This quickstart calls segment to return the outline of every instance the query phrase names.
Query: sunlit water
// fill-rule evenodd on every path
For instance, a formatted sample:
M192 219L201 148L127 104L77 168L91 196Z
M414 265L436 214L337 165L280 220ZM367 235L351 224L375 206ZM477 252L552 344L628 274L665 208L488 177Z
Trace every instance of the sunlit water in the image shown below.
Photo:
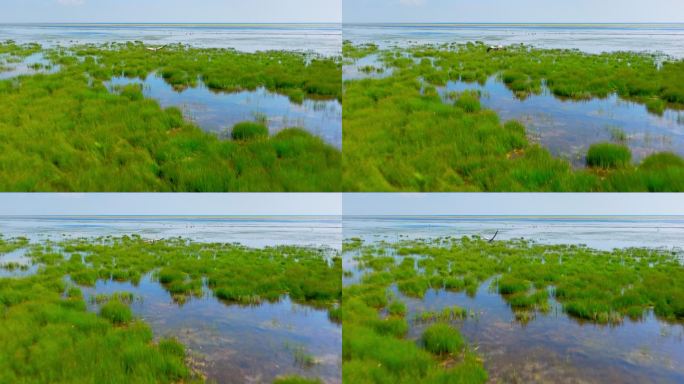
M586 150L595 142L612 141L628 145L632 151L634 161L638 162L652 153L668 151L684 156L684 111L667 109L662 116L650 113L644 105L623 100L615 95L587 100L569 100L555 97L546 87L540 95L531 95L522 101L494 75L484 84L451 81L439 90L444 97L450 91L479 90L482 95L482 105L497 112L504 121L515 119L525 124L531 141L538 142L556 156L568 159L577 167L584 166ZM358 43L373 42L385 47L452 42L462 43L478 40L491 44L525 43L540 48L574 48L593 53L608 51L650 51L655 48L672 57L684 57L684 24L663 25L630 25L618 26L602 25L586 26L502 25L344 25L345 39ZM344 80L387 77L393 73L392 68L386 68L375 54L344 65ZM363 72L363 67L384 68L380 71Z
M480 90L482 106L496 111L503 121L518 120L526 126L530 138L546 147L556 156L566 158L578 166L584 165L585 153L592 143L607 141L616 141L628 145L632 151L634 161L638 161L655 152L671 151L684 156L684 111L676 111L668 108L662 116L648 112L644 105L623 100L614 94L604 99L596 98L585 100L569 100L556 97L545 87L540 95L531 95L523 100L518 98L494 75L483 85L458 81L449 81L446 86L440 89L443 96L450 92L461 92L467 90Z
M0 24L0 41L11 39L19 43L37 42L44 46L65 46L89 43L99 44L110 42L142 41L147 44L158 45L179 43L204 48L234 48L240 51L251 52L269 50L284 50L308 52L314 52L328 56L341 54L342 33L340 24Z
M50 73L54 73L60 70L60 66L51 64L49 60L44 57L43 53L39 52L30 55L22 59L18 62L3 63L3 60L0 60L0 80L4 80L26 75L31 75L41 73L49 74ZM33 67L37 64L41 65L41 67Z
M94 295L126 291L137 296L131 307L134 313L150 324L156 337L175 336L189 348L193 367L208 375L208 379L223 383L254 383L271 382L277 375L294 374L320 378L329 383L341 383L341 327L329 320L326 311L291 302L286 296L276 303L267 303L255 306L243 306L223 303L214 297L205 286L203 297L190 299L182 305L175 302L166 290L148 274L137 284L101 280L93 287L82 287L87 300ZM178 236L200 242L240 243L252 247L261 247L275 245L296 245L329 248L339 251L341 244L341 219L334 217L244 217L222 218L192 217L17 217L0 219L0 232L6 238L26 236L34 242L67 238L90 238L104 236L119 236L137 234L147 239L164 239ZM31 265L23 249L0 256L0 264L13 261L30 267L26 270L8 271L0 268L0 277L20 277L37 272L38 266ZM298 353L313 356L316 364L306 365L297 360ZM97 305L90 303L89 308L97 311Z
M564 314L560 304L551 299L552 309L548 314L537 314L526 326L516 321L513 312L499 294L490 290L491 279L482 284L475 296L441 290L429 290L423 300L403 296L394 286L393 292L407 304L409 319L424 311L433 311L456 305L471 310L474 315L465 320L454 322L485 361L491 382L525 383L532 382L567 383L641 383L645 382L680 383L684 381L684 325L680 323L669 323L659 320L651 312L639 322L625 319L623 324L613 327L578 321ZM450 236L479 235L490 239L498 230L497 239L524 238L547 244L585 244L598 249L610 249L636 246L669 249L682 249L684 245L684 218L515 218L495 217L485 218L427 217L405 218L359 218L345 218L344 226L345 237L362 237L368 242ZM353 252L344 255L345 271L354 271L353 276L345 278L345 284L355 284L362 272L356 269ZM408 337L417 341L427 324L412 321Z
M591 53L619 51L632 51L658 53L680 58L684 57L684 24L679 23L671 24L507 24L343 24L343 39L356 43L372 42L384 47L404 46L418 44L463 43L474 41L482 41L488 44L496 45L525 44L540 48L560 48L577 49Z
M107 84L111 91L115 87L130 84L142 84L144 96L157 100L162 107L174 106L181 108L185 116L207 131L229 135L231 129L236 123L255 120L259 116L266 117L270 133L274 134L285 128L296 127L303 128L338 148L341 148L342 136L342 107L338 100L304 100L300 105L290 101L288 97L260 88L254 91L226 92L210 90L200 80L198 86L175 91L159 74L150 74L145 80L115 77Z

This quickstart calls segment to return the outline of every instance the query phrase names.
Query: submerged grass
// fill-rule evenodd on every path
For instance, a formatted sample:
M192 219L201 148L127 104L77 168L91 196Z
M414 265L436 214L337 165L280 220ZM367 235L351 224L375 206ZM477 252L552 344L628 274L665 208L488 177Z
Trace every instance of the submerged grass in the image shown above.
M667 164L659 154L650 155L639 164L631 164L624 153L608 161L607 166L575 170L567 160L553 157L549 151L529 141L523 124L512 121L502 123L495 112L481 108L478 95L473 92L443 95L437 90L451 80L485 83L495 73L519 98L541 92L544 85L558 97L577 99L604 97L614 93L625 99L648 105L650 110L658 112L665 107L684 109L684 61L668 61L659 67L654 56L621 52L594 55L568 50L545 50L513 45L504 50L488 52L484 44L453 45L425 46L379 51L381 61L393 69L393 75L380 79L347 80L344 85L343 186L344 191L670 191L684 191L684 168L679 160ZM353 58L364 54L365 47L346 47L345 52Z
M235 91L260 87L285 94L298 101L308 98L341 98L341 65L338 60L287 52L240 53L232 50L202 49L174 46L152 53L141 44L130 43L46 50L46 56L54 63L60 65L60 71L53 74L38 74L0 81L0 136L2 140L0 162L0 190L7 191L281 191L340 191L340 151L302 129L293 127L261 140L222 140L185 120L178 108L162 109L156 101L145 99L139 86L125 86L112 93L103 84L114 76L146 77L152 71L160 71L168 82L178 88L194 86L199 79L216 91ZM19 49L6 43L0 45L0 50Z
M0 250L10 249L10 244L27 248L27 257L40 266L35 275L18 278L0 278L0 355L8 358L0 359L0 382L65 383L189 383L203 381L186 366L184 346L172 339L162 339L155 342L150 327L133 315L129 306L135 298L127 292L93 296L89 301L99 309L89 312L80 286L91 286L100 280L128 281L136 285L144 275L151 273L176 301L182 302L207 291L228 304L255 305L265 301L277 301L288 296L295 302L318 308L337 309L341 296L341 262L339 256L322 249L294 247L247 248L236 244L196 243L180 239L148 241L136 236L119 238L77 239L28 245L25 239L10 240L0 239ZM284 382L319 382L311 379L288 378Z

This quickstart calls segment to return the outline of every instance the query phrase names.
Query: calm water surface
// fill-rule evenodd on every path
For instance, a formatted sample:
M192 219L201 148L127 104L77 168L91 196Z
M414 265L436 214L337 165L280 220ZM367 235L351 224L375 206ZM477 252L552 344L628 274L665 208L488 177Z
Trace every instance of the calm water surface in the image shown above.
M471 41L482 41L488 44L499 45L518 44L522 43L540 48L561 48L578 49L586 52L595 53L614 51L633 51L657 53L680 58L684 57L684 22L670 24L343 24L343 39L358 43L374 42L382 47L404 46L418 44L449 43L465 43Z
M555 155L570 160L577 167L583 166L586 152L591 144L604 141L619 141L631 147L635 163L655 152L670 151L684 156L684 112L670 109L660 116L648 112L644 105L622 100L615 95L602 99L596 98L584 101L563 100L554 96L545 88L543 93L520 100L494 76L483 85L450 81L441 93L471 89L481 90L483 106L496 111L503 120L515 119L526 125L531 140L540 143ZM655 53L674 58L684 58L684 24L593 24L582 25L560 24L426 24L420 25L400 24L350 24L343 27L345 39L357 43L374 42L383 48L408 46L417 44L460 43L483 41L488 44L505 45L522 43L540 48L569 48L591 53L619 51L631 51ZM384 68L375 54L344 66L344 79L379 78L393 74L390 67L381 72L366 73L360 70L366 66Z
M126 291L133 293L137 297L131 306L135 314L150 324L156 337L175 336L189 348L193 367L208 375L209 379L224 383L258 383L271 382L277 375L294 374L321 378L327 383L341 383L341 327L329 320L326 311L295 303L284 296L280 301L253 306L228 305L215 298L205 286L203 297L193 298L182 304L176 303L166 290L148 274L136 286L130 283L100 280L94 287L82 287L87 300L94 295ZM27 236L34 242L48 240L58 241L63 238L87 238L111 235L118 236L137 234L147 239L160 239L180 236L199 242L239 243L254 247L277 245L295 245L341 249L341 219L334 217L243 217L221 218L193 217L17 217L0 219L0 232L5 238ZM36 272L39 266L31 265L23 249L0 256L0 264L13 261L29 266L28 270L7 271L0 268L0 277L20 277ZM315 365L302 365L296 356L303 353L314 357ZM90 303L90 310L97 311L97 305Z
M455 91L475 90L480 91L482 105L497 112L503 121L516 120L525 125L532 140L541 144L548 149L556 156L566 158L578 166L584 166L586 152L592 143L608 141L619 141L629 146L636 162L655 152L671 151L684 156L684 111L667 110L660 116L649 112L644 105L623 100L614 94L604 99L596 98L589 100L569 100L556 97L545 87L540 95L531 95L521 101L494 75L483 85L458 81L449 81L446 86L440 89L442 95Z
M623 324L615 327L597 325L578 321L565 315L560 304L551 299L552 309L548 314L537 314L527 325L517 322L512 311L499 294L490 290L491 280L482 284L475 296L441 290L429 290L423 300L403 296L394 286L393 292L408 305L408 319L426 310L432 311L455 305L472 310L475 316L454 323L483 357L492 382L523 383L642 383L646 382L675 383L684 382L684 325L680 323L669 323L659 320L651 312L641 321L625 320ZM587 244L592 248L607 249L639 246L668 249L684 249L684 218L545 218L533 217L518 219L501 217L473 218L422 217L406 218L357 217L344 219L345 237L363 237L367 242L469 235L493 236L498 230L497 239L512 239L522 237L546 244ZM353 271L353 277L345 277L345 284L354 284L362 272L357 269L352 252L344 255L345 271ZM412 322L408 337L418 341L426 324Z
M0 24L0 41L11 39L19 43L37 42L45 46L65 46L89 43L99 44L110 42L141 41L147 44L160 45L178 43L207 48L234 48L241 51L250 52L269 50L285 50L314 52L328 56L341 54L342 33L340 24L331 24Z
M253 120L258 116L265 116L272 135L285 128L294 127L301 127L341 149L342 135L342 107L338 100L305 100L300 104L291 102L288 97L260 88L254 91L224 92L210 90L200 80L197 87L176 90L157 74L150 74L145 80L116 77L106 84L112 91L115 87L130 84L141 84L146 97L157 100L162 107L174 106L181 108L185 116L207 131L224 134L228 134L236 123Z

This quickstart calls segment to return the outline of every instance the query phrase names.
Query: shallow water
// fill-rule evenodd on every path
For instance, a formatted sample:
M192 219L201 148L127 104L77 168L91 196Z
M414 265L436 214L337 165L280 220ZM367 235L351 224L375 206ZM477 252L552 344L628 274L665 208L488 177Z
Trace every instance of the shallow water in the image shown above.
M60 70L60 65L52 65L49 60L47 60L42 52L37 52L26 57L18 63L3 63L0 67L5 67L5 70L0 70L0 81L25 75L31 75L41 73L54 73ZM47 67L45 67L38 69L31 68L36 64L40 64Z
M623 100L616 95L612 95L604 99L594 98L590 100L564 100L555 96L545 87L540 95L531 95L523 100L519 99L494 75L483 85L458 81L450 81L439 90L443 96L448 92L470 90L478 90L482 93L481 102L484 107L496 111L503 121L518 120L526 126L529 137L551 151L554 155L568 159L576 166L584 166L586 152L592 143L604 141L613 141L614 131L620 131L627 135L626 144L632 149L633 161L637 162L655 152L669 151L684 155L684 111L677 111L669 109L661 116L649 113L644 105Z
M325 247L337 250L341 249L342 233L340 218L323 216L309 217L284 216L280 217L179 217L145 216L118 217L114 216L100 217L86 217L50 216L52 217L0 217L0 232L6 238L25 236L33 242L39 242L48 239L55 241L65 238L91 238L110 235L119 237L124 235L137 234L144 238L154 240L177 237L183 237L194 241L231 243L236 242L251 247L260 247L282 245Z
M562 383L641 383L646 382L679 383L684 381L684 324L660 321L651 312L640 321L626 320L619 326L603 326L576 320L563 313L560 304L551 299L551 311L547 314L538 313L526 326L516 321L514 314L500 295L490 290L491 279L481 285L475 296L441 290L429 290L423 299L405 297L393 286L392 291L407 304L409 319L424 311L433 311L456 305L471 311L475 315L454 323L483 358L492 382L523 383L533 382ZM368 242L470 235L479 235L489 238L498 230L497 239L524 238L547 244L588 244L591 248L606 249L632 247L636 246L680 250L684 248L684 217L590 218L431 217L395 218L357 217L344 219L345 238L360 237ZM343 268L353 273L344 278L344 285L355 284L363 273L352 259L358 252L348 252L343 255ZM427 324L412 321L408 337L418 341Z
M89 43L99 44L109 42L142 41L147 44L160 45L177 43L188 44L196 47L217 48L234 48L241 51L252 52L263 50L276 50L309 51L329 56L341 54L342 34L340 24L0 24L0 41L11 39L19 43L37 42L45 46L65 46Z
M356 80L368 78L382 78L390 76L394 73L393 68L385 66L380 60L378 54L371 54L362 58L354 60L354 63L344 64L343 67L343 81L350 80ZM371 67L377 69L369 72L363 70L364 67Z
M345 217L343 225L345 238L358 237L368 241L390 241L451 236L457 237L478 235L489 239L498 231L495 239L504 240L523 238L543 244L584 244L594 249L609 250L616 248L641 247L665 249L684 249L684 217L521 217L424 216L420 217Z
M495 45L525 44L540 48L560 48L577 49L591 53L622 51L655 52L678 58L684 57L684 24L679 23L673 24L464 24L343 24L343 39L358 43L374 42L382 47L404 46L420 44L463 43L474 41L480 41Z
M4 254L0 254L0 278L7 277L22 277L29 276L36 273L38 269L38 265L34 265L29 257L26 257L27 249L21 248ZM21 266L21 268L10 269L5 267L9 262Z
M136 285L112 281L98 281L94 288L82 287L86 300L97 294L110 294L124 291L133 293L136 298L131 306L134 314L150 324L156 337L173 336L189 348L195 365L212 380L222 383L260 383L271 382L278 375L295 374L321 378L328 383L341 383L341 327L329 321L326 310L320 310L294 303L286 297L276 303L267 303L256 306L225 305L206 291L202 298L192 298L182 305L176 303L160 284L147 275ZM303 351L317 360L314 366L304 366L295 362L296 351ZM91 303L88 307L95 312L99 306Z
M185 116L195 122L205 130L218 133L229 133L234 124L245 121L253 121L258 115L265 115L268 119L269 133L274 134L287 127L301 127L341 149L342 135L342 107L338 100L306 100L301 104L291 102L288 97L260 88L254 91L224 92L210 90L200 81L197 87L177 91L157 74L150 74L145 80L116 77L106 84L113 91L113 87L131 84L142 84L144 96L157 100L162 107L174 106L181 108Z
M326 311L295 303L284 297L278 302L249 306L226 304L216 299L206 286L202 298L190 298L182 305L175 302L167 291L148 274L136 286L131 283L99 280L94 287L81 287L87 300L93 295L127 291L137 296L131 307L135 315L141 317L152 327L155 337L174 336L189 348L193 366L218 383L254 383L271 382L276 375L293 374L322 378L326 383L341 383L341 326L330 321ZM145 239L158 239L180 237L200 242L240 243L252 247L291 245L329 248L339 250L341 246L341 225L338 217L287 217L4 217L0 218L0 233L6 238L25 236L33 243L47 240L58 241L67 238L89 238L138 234ZM26 249L20 249L0 256L0 264L12 261L30 265L30 260L24 256ZM0 268L0 278L25 276L37 272L39 265L31 265L27 271L8 271ZM303 365L295 359L301 353L312 356L317 363L310 366ZM97 305L90 303L89 308L97 311Z
M490 382L605 383L642 383L646 382L677 383L684 382L684 324L667 324L650 314L641 321L632 321L628 319L621 325L614 327L579 322L564 314L560 304L555 301L549 314L536 314L535 318L525 325L515 321L513 313L500 295L489 290L490 282L485 282L472 299L464 293L430 290L423 300L407 298L395 291L407 304L409 318L424 311L432 311L455 305L474 311L476 315L463 321L455 322L463 334L482 356L490 376ZM427 324L414 324L408 337L418 340Z

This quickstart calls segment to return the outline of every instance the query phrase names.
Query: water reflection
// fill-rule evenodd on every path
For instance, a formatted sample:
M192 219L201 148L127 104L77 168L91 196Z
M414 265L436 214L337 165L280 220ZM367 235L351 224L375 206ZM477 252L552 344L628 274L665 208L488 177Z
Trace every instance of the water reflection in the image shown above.
M640 321L625 320L623 324L613 327L578 322L564 314L560 304L551 299L553 309L547 314L537 313L534 319L524 326L515 320L513 312L498 293L491 292L489 281L481 285L475 296L438 290L429 290L423 300L407 298L395 291L407 304L409 318L424 311L433 311L456 305L474 312L476 316L455 323L470 342L476 346L484 359L485 365L493 382L543 382L566 383L588 382L595 383L642 383L646 382L679 383L684 381L684 325L662 322L650 313ZM411 328L408 337L418 339L427 324L416 323Z
M38 269L38 265L34 265L31 260L27 255L28 250L25 248L20 248L4 254L0 254L0 278L9 277L23 277L32 275L36 273Z
M386 67L384 63L380 59L379 54L371 54L361 58L357 59L352 62L343 64L343 80L356 80L368 78L384 78L392 75L395 69L391 67Z
M29 42L37 42L45 46L68 46L86 44L98 44L111 42L142 41L147 44L161 45L178 43L207 48L234 48L241 51L250 52L269 50L311 51L329 56L340 54L342 41L341 25L335 23L325 24L310 23L306 24L141 24L73 23L71 24L0 24L0 40L13 40L21 44Z
M593 143L604 141L622 141L631 148L634 160L638 161L655 152L669 151L684 155L684 112L669 109L661 116L649 113L644 105L623 100L614 94L604 99L596 98L589 100L566 100L555 97L545 86L540 95L533 95L521 100L493 75L484 85L459 81L450 81L439 90L444 97L450 92L461 92L467 90L480 90L482 106L497 112L503 121L517 120L525 125L532 140L538 142L557 156L569 159L575 166L584 166L584 157L589 146Z
M301 127L341 149L342 135L342 107L338 100L305 100L300 104L291 102L288 97L260 88L253 91L227 92L219 92L208 89L200 80L198 86L177 91L157 74L150 74L145 80L116 77L106 84L113 91L114 87L132 84L142 84L144 96L157 100L162 107L174 106L181 108L185 116L195 122L205 130L220 133L229 133L232 126L239 122L255 120L261 116L266 116L271 135L287 127Z
M51 64L51 62L46 58L42 52L38 52L30 55L24 58L20 61L16 63L7 63L0 65L0 69L4 66L5 70L0 70L0 80L11 79L19 76L43 73L47 74L54 73L60 70L60 66Z
M344 39L357 44L372 42L378 44L381 48L416 45L450 43L464 43L481 40L487 44L501 45L524 44L547 49L578 49L585 52L594 53L620 51L659 52L669 56L680 58L684 56L684 45L680 43L684 37L684 23L632 24L559 24L453 23L414 23L412 24L344 24L343 29Z
M331 323L325 311L293 303L286 297L276 303L265 303L255 306L228 305L219 301L205 287L205 294L199 298L191 298L182 305L175 303L169 293L149 275L145 275L138 285L124 282L108 281L98 281L94 288L82 287L86 301L98 294L110 294L124 291L133 293L135 298L131 306L134 314L150 324L156 337L175 337L189 348L195 365L212 380L222 383L253 383L272 382L277 375L292 374L321 378L328 383L341 383L341 326ZM297 361L298 352L313 356L314 364L302 364ZM89 310L97 311L97 304L89 303Z
M491 382L521 383L538 382L569 383L641 383L645 382L684 383L684 324L661 321L650 310L642 320L634 321L626 317L621 325L609 326L580 321L565 314L560 303L550 298L551 309L547 314L537 313L526 325L516 321L514 313L498 292L491 289L493 278L481 284L473 297L461 292L430 289L422 299L403 296L394 285L390 291L407 304L407 320L425 311L439 311L443 308L457 306L467 309L473 314L466 319L452 321L483 358ZM499 231L497 239L513 239L522 237L546 244L587 244L593 248L608 250L618 247L684 248L684 221L681 217L603 218L546 218L540 217L512 218L500 217L482 218L432 217L361 217L344 219L345 238L359 237L368 243L449 236L477 235L490 236ZM344 285L356 284L365 272L354 259L362 253L357 250L343 253ZM411 320L408 338L418 341L427 324ZM396 251L389 247L385 255L396 256Z

